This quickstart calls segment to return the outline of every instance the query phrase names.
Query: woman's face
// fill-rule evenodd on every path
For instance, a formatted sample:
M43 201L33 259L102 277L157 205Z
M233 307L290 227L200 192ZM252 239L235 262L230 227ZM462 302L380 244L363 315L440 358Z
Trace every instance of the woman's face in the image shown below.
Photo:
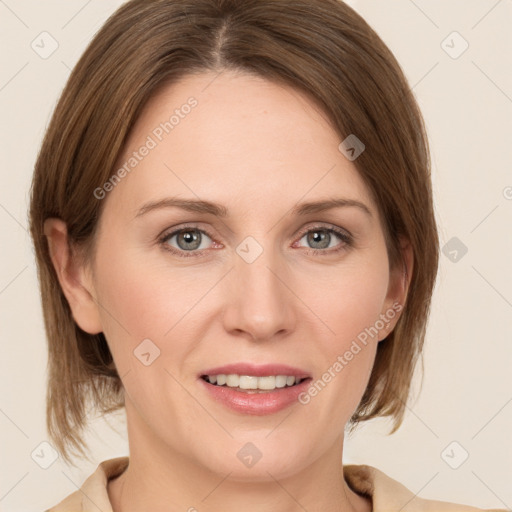
M118 168L124 167L114 185L105 185L91 200L105 200L97 241L97 252L88 286L98 305L97 314L124 385L131 456L155 459L172 457L236 479L268 479L267 471L277 478L301 471L323 457L340 457L344 427L360 401L370 375L378 342L390 333L398 317L396 301L402 299L400 273L391 275L379 213L354 165L338 148L342 141L310 101L300 93L255 77L228 73L193 75L154 96L135 126ZM342 200L354 203L327 208L314 204ZM283 388L285 378L306 379L297 385ZM240 390L237 386L258 386L268 390ZM205 375L217 376L217 384L205 382Z

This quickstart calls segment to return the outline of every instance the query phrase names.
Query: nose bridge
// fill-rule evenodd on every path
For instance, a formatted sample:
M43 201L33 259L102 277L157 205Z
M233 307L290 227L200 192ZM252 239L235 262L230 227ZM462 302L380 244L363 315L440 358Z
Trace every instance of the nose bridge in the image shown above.
M282 269L285 267L280 263L275 251L270 248L264 248L254 240L245 240L237 249L233 270L231 274L231 298L225 318L227 329L244 331L256 339L267 339L282 331L286 331L292 328L294 324L293 305L291 304L292 294L285 284L287 277Z

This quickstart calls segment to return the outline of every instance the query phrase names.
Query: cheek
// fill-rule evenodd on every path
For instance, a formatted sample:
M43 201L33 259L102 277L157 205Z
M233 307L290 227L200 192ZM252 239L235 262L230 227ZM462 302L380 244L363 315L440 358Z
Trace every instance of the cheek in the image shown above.
M121 375L129 370L140 371L140 362L135 356L141 343L146 343L149 348L160 352L155 362L170 369L187 365L187 355L192 351L200 339L201 322L197 318L204 309L206 301L199 301L218 282L218 277L212 272L191 271L184 268L170 269L170 264L160 257L156 264L133 249L115 250L113 243L97 260L98 298L104 331L119 371ZM158 349L143 341L148 339L153 343ZM123 256L113 258L114 252Z
M155 273L126 250L117 250L114 240L97 256L96 267L97 284L96 289L103 329L120 373L124 367L133 365L133 351L145 339L153 340L159 346L158 339L172 326L174 306L176 301L175 295L158 283Z
M197 299L197 292L194 287L199 287L197 281L186 280L180 271L169 272L169 267L149 263L140 253L128 250L119 251L112 248L112 252L123 255L117 258L108 258L106 250L102 258L98 258L97 269L99 288L98 298L102 303L102 314L107 328L116 331L123 328L130 333L130 337L136 339L150 337L161 338ZM115 260L115 264L106 262Z
M320 373L301 403L311 410L311 417L320 418L327 424L331 424L334 431L338 425L344 425L356 408L368 383L378 344L378 330L382 327L379 320L387 293L389 276L387 259L384 252L382 259L377 253L366 260L362 259L351 265L342 266L330 275L328 280L316 279L317 287L315 292L304 287L303 292L304 300L322 321L317 323L315 354L319 355L316 366Z
M195 280L193 285L177 270L171 274L168 269L149 264L135 254L128 251L122 252L123 256L116 259L116 265L105 263L112 260L105 251L102 259L98 258L97 268L98 296L104 331L107 340L126 393L136 407L155 424L162 421L161 408L163 402L170 404L170 409L182 408L183 393L171 374L182 380L178 371L188 372L187 356L194 347L194 339L198 338L186 315L204 292L201 280Z
M387 293L389 280L388 263L385 252L381 253L376 251L359 258L354 257L344 265L340 265L328 272L321 270L315 275L309 275L307 280L301 280L300 296L316 316L318 327L326 334L317 337L317 342L323 344L323 353L331 355L344 347L366 329L375 325L383 308Z

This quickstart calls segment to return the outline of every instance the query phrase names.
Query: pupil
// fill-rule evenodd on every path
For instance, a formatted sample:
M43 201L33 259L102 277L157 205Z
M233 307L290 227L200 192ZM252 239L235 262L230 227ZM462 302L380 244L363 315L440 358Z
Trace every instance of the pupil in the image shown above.
M309 242L314 243L319 243L322 245L318 248L325 248L329 246L330 236L330 234L329 234L324 231L314 231L316 232L311 232L309 238L310 238Z
M200 236L189 230L189 231L182 231L178 237L178 244L180 248L185 250L196 249L200 246ZM184 239L185 247L181 244ZM186 245L189 244L194 243L195 241L195 245Z

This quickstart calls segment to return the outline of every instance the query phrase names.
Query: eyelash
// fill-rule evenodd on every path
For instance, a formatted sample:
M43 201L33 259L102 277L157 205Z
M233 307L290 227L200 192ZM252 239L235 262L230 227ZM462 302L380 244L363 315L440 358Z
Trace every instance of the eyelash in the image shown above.
M321 226L314 226L300 233L298 240L300 241L304 236L311 232L321 231L336 235L341 239L342 243L335 248L327 249L311 249L305 248L305 253L316 255L320 254L324 256L333 254L352 247L353 243L352 236L338 228ZM210 239L214 240L214 238L209 232L194 225L186 225L166 234L158 239L159 244L166 250L180 257L203 257L202 250L186 251L176 249L172 247L167 243L173 236L178 235L183 232L192 231L197 231L208 236Z

